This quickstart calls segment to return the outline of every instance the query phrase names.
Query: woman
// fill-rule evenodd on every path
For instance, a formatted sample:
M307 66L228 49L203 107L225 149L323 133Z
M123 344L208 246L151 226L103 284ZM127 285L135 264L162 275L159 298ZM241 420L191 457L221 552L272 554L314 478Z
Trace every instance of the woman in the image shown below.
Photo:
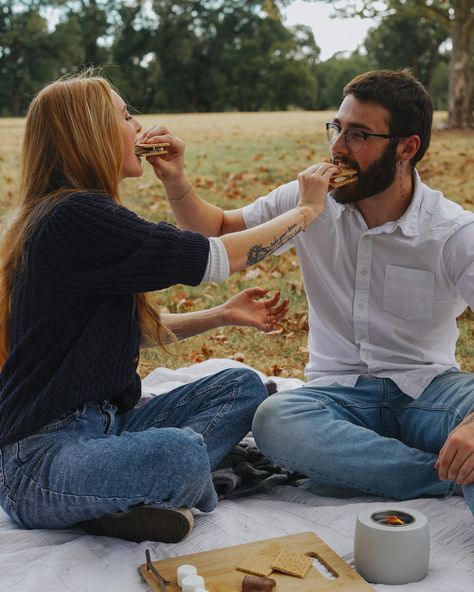
M209 513L218 503L210 473L249 429L254 411L265 396L264 386L253 371L231 369L181 387L137 407L141 384L136 372L140 345L166 344L173 332L183 338L222 324L248 324L267 330L286 313L286 303L277 305L278 296L260 303L254 300L264 293L257 289L237 296L218 309L183 315L159 315L149 293L176 284L198 285L201 281L219 281L270 253L315 219L321 213L327 180L313 170L301 175L301 199L299 207L258 228L214 240L164 223L147 222L119 204L118 185L123 178L142 175L141 165L133 150L142 126L129 113L121 97L100 77L81 75L54 82L41 91L29 105L23 148L19 209L4 234L1 247L0 325L0 353L3 365L0 384L0 499L2 507L16 522L28 528L62 528L81 523L85 531L136 540L180 541L192 527L191 507ZM165 167L182 166L184 145L172 139ZM153 131L146 139L153 142Z

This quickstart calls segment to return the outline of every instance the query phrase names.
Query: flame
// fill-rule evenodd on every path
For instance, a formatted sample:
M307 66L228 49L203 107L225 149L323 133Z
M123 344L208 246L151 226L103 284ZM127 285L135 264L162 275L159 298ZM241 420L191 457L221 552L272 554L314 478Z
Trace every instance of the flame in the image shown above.
M393 514L383 518L382 522L385 524L392 525L405 525L405 522L398 516L394 514Z

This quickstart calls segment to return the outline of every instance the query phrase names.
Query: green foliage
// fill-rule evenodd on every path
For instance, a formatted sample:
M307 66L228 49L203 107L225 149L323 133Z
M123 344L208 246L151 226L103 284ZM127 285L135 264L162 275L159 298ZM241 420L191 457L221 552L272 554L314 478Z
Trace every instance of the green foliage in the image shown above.
M308 107L314 104L314 96L309 96L310 91L315 91L315 80L310 68L311 61L315 61L318 51L311 33L306 29L288 30L281 22L274 2L243 2L239 0L212 1L194 0L155 0L152 6L159 21L156 33L155 59L160 69L156 98L157 108L172 111L212 111L230 109L252 111L267 108L285 109L290 106Z
M442 58L436 65L433 70L430 81L427 87L434 100L434 106L436 110L446 111L448 107L448 97L445 91L449 84L449 63L445 56L442 56Z
M345 17L359 17L379 20L379 31L373 34L368 49L379 63L383 63L390 68L393 64L412 67L416 75L427 84L440 58L439 49L445 32L449 32L451 42L448 111L447 126L454 128L474 128L473 108L474 100L473 68L474 18L474 0L383 0L375 2L371 0L306 0L310 1L324 1L332 5L337 15Z
M1 3L0 22L1 43L0 48L0 75L2 82L0 89L0 113L4 115L8 113L19 115L25 108L30 96L45 77L47 78L51 70L51 66L48 59L51 48L51 43L48 33L46 20L41 16L36 8L31 9L21 12L16 11L14 2L7 1Z
M348 58L337 54L325 62L319 65L317 69L317 74L320 90L319 105L320 109L337 109L342 99L342 91L344 86L348 82L355 76L365 71L372 69L374 65L367 56L355 52Z
M411 16L396 13L388 16L383 19L380 26L371 30L365 41L365 49L377 68L399 69L405 67L410 67L416 77L426 86L430 84L435 68L442 58L439 50L441 45L449 36L449 29L444 21L438 19L428 18L428 15L422 15L416 19Z
M243 111L334 108L339 104L342 87L355 75L368 69L410 67L432 92L437 108L449 107L447 90L450 78L446 62L452 57L450 53L439 53L443 43L452 33L452 17L454 2L413 0L330 2L336 12L346 16L360 15L377 19L365 43L365 50L348 55L338 54L325 62L320 62L320 52L309 26L284 27L281 10L293 0L87 0L0 0L0 115L22 115L33 94L47 82L69 72L91 65L100 67L115 84L128 102L140 112L188 112ZM472 0L460 0L455 6L465 5ZM466 77L466 93L472 87ZM471 58L471 77L474 66Z

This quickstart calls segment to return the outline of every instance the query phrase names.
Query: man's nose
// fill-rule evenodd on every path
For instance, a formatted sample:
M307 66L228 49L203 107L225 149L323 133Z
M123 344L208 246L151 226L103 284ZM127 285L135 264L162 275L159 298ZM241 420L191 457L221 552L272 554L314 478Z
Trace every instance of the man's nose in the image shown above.
M349 150L346 140L345 134L341 132L337 135L335 139L331 145L331 149L333 156L341 154L348 154Z
M330 148L334 151L338 151L342 149L346 150L348 148L346 140L346 136L344 132L341 131L335 138L332 143Z

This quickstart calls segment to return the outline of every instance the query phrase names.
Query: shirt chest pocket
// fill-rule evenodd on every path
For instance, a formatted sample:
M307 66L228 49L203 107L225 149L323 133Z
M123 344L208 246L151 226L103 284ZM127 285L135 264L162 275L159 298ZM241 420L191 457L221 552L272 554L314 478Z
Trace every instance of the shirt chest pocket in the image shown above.
M434 297L434 290L435 276L433 272L408 268L394 265L387 265L385 272L383 302L383 309L399 317L407 320L424 319L429 319L433 317Z

